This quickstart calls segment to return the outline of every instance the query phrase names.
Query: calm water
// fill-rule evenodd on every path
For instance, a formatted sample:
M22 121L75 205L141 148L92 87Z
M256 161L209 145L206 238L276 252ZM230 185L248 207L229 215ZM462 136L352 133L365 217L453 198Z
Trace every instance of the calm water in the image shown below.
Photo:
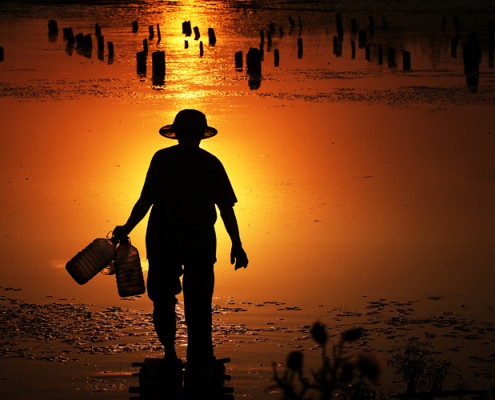
M460 357L493 353L494 335L472 341L459 336L448 343L447 328L493 329L495 299L493 293L495 254L495 127L493 123L495 77L489 45L489 21L495 17L493 1L465 2L293 2L111 2L4 2L0 5L0 44L4 49L4 61L0 62L0 97L2 120L1 172L2 176L1 218L3 267L0 274L6 307L31 307L6 300L13 297L32 303L94 304L98 307L123 306L130 321L146 317L151 306L145 297L129 303L119 300L111 277L101 276L79 288L64 271L65 262L95 237L100 237L125 220L139 193L150 158L157 149L171 144L157 134L158 128L171 122L178 109L193 107L203 110L220 135L202 145L223 160L240 201L236 208L243 240L251 262L249 269L235 272L228 264L229 243L220 221L217 228L219 238L216 301L219 305L217 343L226 356L233 355L236 392L242 397L261 399L270 378L271 361L282 361L289 348L312 347L304 338L305 325L321 318L337 331L347 324L368 324L376 337L384 336L373 323L385 323L407 308L425 316L421 327L410 318L406 325L412 335L437 329L440 349L461 347ZM478 31L482 47L479 90L474 94L465 85L461 45L470 31ZM166 54L166 78L159 86L151 78L151 55L144 76L136 72L136 52L142 50L149 24L154 26L155 36L149 43L149 53L162 49ZM259 46L261 29L266 34L261 80L235 69L234 53ZM97 370L119 371L146 354L147 335L128 356L114 349L117 355L99 358ZM75 33L93 34L94 46L90 55L67 47L61 29L70 26ZM108 382L100 376L88 391L109 396L125 392L129 379ZM78 310L50 304L48 326L73 321ZM116 50L113 59L96 51L94 24L100 24L105 42L112 41ZM201 57L198 40L181 34L183 20L199 27L205 51ZM368 32L369 58L350 29L351 19ZM146 268L143 221L131 235ZM334 48L337 12L342 14L344 30L341 55ZM16 361L35 370L39 358L17 361L10 356L1 361L3 370ZM462 357L457 364L469 366L468 376L483 374L487 364L470 364ZM381 298L384 303L379 318L362 311ZM392 333L390 341L372 343L375 348L387 349L404 339ZM433 328L436 318L456 314L455 324ZM455 16L459 17L460 39L454 55L450 43L456 32ZM60 34L49 38L47 23L51 19L57 20ZM411 53L411 71L403 71L403 49ZM217 45L208 46L208 27L215 28ZM71 352L60 343L79 334L70 331L53 346ZM389 67L389 48L396 49L396 66ZM275 25L270 49L266 38L270 22ZM370 36L368 16L373 16L375 32ZM298 55L298 36L303 39L303 55ZM140 21L137 34L130 29L133 20ZM274 66L275 48L280 54L280 66ZM379 46L385 50L383 64L379 62ZM156 23L160 25L161 41L156 40Z

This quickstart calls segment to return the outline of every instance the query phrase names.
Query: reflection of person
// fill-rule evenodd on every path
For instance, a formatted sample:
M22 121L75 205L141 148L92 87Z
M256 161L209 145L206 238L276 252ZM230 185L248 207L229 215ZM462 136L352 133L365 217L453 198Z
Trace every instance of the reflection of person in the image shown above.
M475 91L477 90L479 81L479 68L481 60L481 46L479 42L478 35L474 33L469 34L467 40L463 44L463 53L465 76L467 85L470 90Z
M231 263L235 263L235 269L247 266L248 260L241 243L238 226L233 207L237 200L223 165L216 157L199 147L201 140L215 135L217 130L208 126L205 115L197 110L185 109L177 114L172 125L163 126L159 132L165 137L178 140L178 144L158 151L152 159L140 197L134 206L126 225L115 227L114 234L117 238L126 236L145 216L151 207L146 237L147 254L149 261L148 294L153 303L153 320L158 337L165 349L164 365L175 365L177 358L175 349L176 319L175 308L177 301L176 296L182 290L179 276L183 275L184 306L188 337L187 357L188 365L209 366L214 360L212 337L212 299L214 284L214 264L216 260L216 239L214 226L217 216L215 206L216 205L232 242Z

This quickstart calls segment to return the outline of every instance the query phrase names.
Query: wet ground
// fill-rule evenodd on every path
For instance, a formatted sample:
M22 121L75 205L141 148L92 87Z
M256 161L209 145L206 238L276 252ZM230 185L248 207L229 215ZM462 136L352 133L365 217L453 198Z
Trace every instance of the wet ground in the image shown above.
M363 298L363 309L354 310L343 307L327 308L321 305L312 310L301 308L297 305L274 301L254 303L229 299L222 305L214 305L214 338L218 356L232 358L233 362L228 368L233 377L232 383L239 398L261 398L263 391L271 385L271 368L273 362L283 365L286 355L293 350L302 350L308 355L308 368L317 366L319 351L309 332L312 322L317 318L327 325L331 341L336 342L343 331L357 327L365 328L363 338L350 347L351 352L371 352L376 353L383 367L382 388L386 393L404 390L404 384L387 363L393 353L404 348L409 338L417 337L422 341L431 343L436 359L451 362L452 368L443 389L488 389L495 380L495 322L476 319L467 305L455 304L453 299L431 296L427 298L402 301ZM131 363L149 357L161 357L161 348L154 334L149 312L132 308L132 303L103 308L88 304L76 304L71 299L47 298L47 304L35 304L22 301L22 291L14 288L3 287L0 306L2 318L0 348L1 364L41 365L45 373L59 370L61 365L68 367L60 376L61 383L72 375L71 385L64 394L99 394L121 399L130 386L136 386L136 379L132 377ZM21 378L16 374L7 372L1 380L6 392L16 394L22 380L22 390L36 383L42 375ZM183 319L179 312L178 346L180 355L186 343L186 334ZM248 385L253 383L258 389L254 391ZM243 360L243 366L235 362L239 358ZM432 313L424 312L433 309L439 310Z

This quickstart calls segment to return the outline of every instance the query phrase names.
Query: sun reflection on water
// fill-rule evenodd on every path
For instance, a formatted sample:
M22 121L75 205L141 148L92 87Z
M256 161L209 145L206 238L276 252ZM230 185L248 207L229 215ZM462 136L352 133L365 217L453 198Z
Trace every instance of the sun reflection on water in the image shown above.
M10 246L9 259L15 261L16 252L25 245L25 233L43 226L43 234L36 240L45 261L71 256L85 244L123 221L138 197L150 159L157 149L174 144L158 136L159 127L172 121L178 109L200 108L219 131L218 137L201 145L223 160L240 201L236 208L245 240L261 265L272 264L280 272L278 257L293 266L304 261L304 254L323 270L323 258L341 244L359 243L359 249L370 250L373 242L392 243L407 254L409 243L427 241L476 241L477 236L487 240L490 229L489 183L491 178L490 147L481 138L487 118L482 111L451 127L456 115L447 110L454 105L490 107L493 97L489 86L494 76L485 62L481 67L487 87L476 96L466 96L461 59L449 56L449 35L433 30L425 40L391 24L388 31L377 30L374 41L409 48L413 56L413 72L378 64L375 52L368 61L362 48L351 58L352 36L346 31L339 56L332 52L335 12L311 12L311 5L303 12L278 4L272 7L237 7L230 2L147 2L113 14L110 5L99 14L92 7L83 12L76 5L59 18L60 26L72 25L76 31L91 32L97 19L102 25L106 40L115 41L116 53L112 65L93 54L91 58L67 53L64 38L31 40L32 32L46 32L46 20L19 21L27 29L20 29L18 39L24 42L2 62L2 102L9 114L4 123L6 143L1 150L2 167L10 171L3 200L5 231L15 246ZM265 48L260 87L251 91L246 70L235 71L234 52L260 46L259 29L267 30L271 21L284 29L284 36L274 34L272 49ZM141 50L150 25L158 24L161 29L161 40L149 39L149 53L161 49L167 54L165 83L153 91L150 53L145 77L136 74L136 52ZM304 57L297 57L298 32L288 29L288 15L303 17ZM219 222L219 255L222 265L228 264L229 241ZM201 38L185 37L180 28L185 20L200 28ZM144 258L144 221L131 235ZM217 45L208 46L207 28L216 29ZM130 22L139 19L139 32L131 33ZM280 50L280 66L274 66L274 48ZM488 180L475 182L468 176L480 176L482 170ZM199 40L204 42L204 56L199 55ZM253 263L252 277L262 276ZM467 135L473 125L479 136ZM472 230L461 229L466 222L473 226ZM346 24L353 15L344 13Z

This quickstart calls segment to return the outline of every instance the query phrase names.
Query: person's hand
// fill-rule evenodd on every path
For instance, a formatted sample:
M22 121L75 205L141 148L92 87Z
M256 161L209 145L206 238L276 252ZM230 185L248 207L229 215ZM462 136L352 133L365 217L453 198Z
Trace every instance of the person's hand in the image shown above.
M244 250L241 246L232 246L231 255L230 253L231 264L235 264L235 270L236 270L240 268L246 268L248 265L248 259L246 254Z
M116 226L113 230L112 234L116 239L120 241L123 241L127 240L128 234L129 234L128 229L124 226Z

